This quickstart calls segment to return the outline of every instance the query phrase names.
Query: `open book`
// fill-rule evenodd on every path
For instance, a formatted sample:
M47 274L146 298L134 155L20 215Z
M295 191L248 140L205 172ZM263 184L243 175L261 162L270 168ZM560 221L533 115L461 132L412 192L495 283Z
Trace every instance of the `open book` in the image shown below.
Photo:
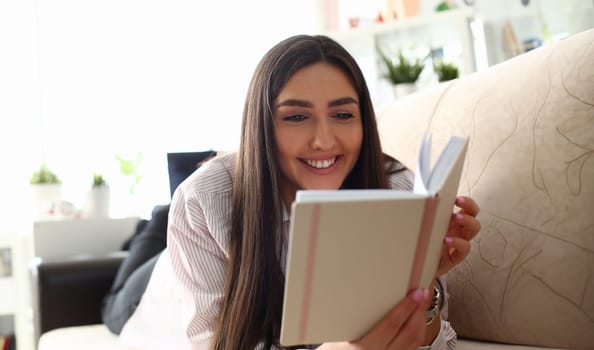
M449 141L431 170L431 137L424 137L420 148L413 192L383 189L326 191L318 190L298 191L292 207L281 334L281 345L315 344L332 341L349 341L358 339L368 331L412 289L429 286L439 265L443 242L453 210L468 143L468 138L454 136Z

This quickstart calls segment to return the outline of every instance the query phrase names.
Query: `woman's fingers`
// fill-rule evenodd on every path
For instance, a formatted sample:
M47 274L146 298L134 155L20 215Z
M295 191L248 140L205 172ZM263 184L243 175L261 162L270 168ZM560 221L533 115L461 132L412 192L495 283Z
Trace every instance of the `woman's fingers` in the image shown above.
M459 263L464 260L469 253L471 248L470 242L462 238L452 237L446 237L444 240L444 247L445 251L442 255L442 259L447 259L446 263L453 266Z
M452 214L448 229L447 236L458 237L464 238L470 241L480 231L481 225L479 221L476 218L480 209L476 202L472 198L464 196L457 196L455 203L461 209L457 212Z
M363 349L385 349L389 347L394 340L401 336L403 329L407 329L403 339L399 339L399 344L408 340L409 344L415 344L417 334L413 334L413 329L418 323L413 316L418 313L422 319L425 311L429 303L429 291L426 289L417 289L411 293L398 304L361 339L357 342L361 345ZM421 332L426 328L422 323Z
M461 211L457 213L452 214L448 231L448 236L457 237L463 238L467 240L471 240L480 231L481 227L480 221L473 217Z
M456 206L457 206L462 209L465 213L473 217L477 216L480 210L479 206L478 205L472 198L465 196L457 196L455 202Z
M481 228L480 221L476 218L480 209L478 205L472 198L464 196L457 196L454 203L461 209L457 212L452 214L450 220L448 229L444 242L440 264L437 272L437 276L441 276L466 258L470 251L470 241L477 235Z
M409 349L413 350L420 346L425 338L426 324L425 309L419 306L416 311L409 317L399 332L392 340L386 349L395 350Z

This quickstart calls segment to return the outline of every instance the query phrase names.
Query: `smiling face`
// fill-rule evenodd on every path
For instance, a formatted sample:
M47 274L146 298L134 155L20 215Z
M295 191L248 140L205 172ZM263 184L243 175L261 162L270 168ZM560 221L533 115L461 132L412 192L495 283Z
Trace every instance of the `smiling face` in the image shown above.
M300 69L290 78L279 94L274 106L274 131L278 152L278 160L282 175L281 188L286 205L290 205L295 197L295 192L300 189L339 189L357 161L363 140L363 129L357 92L346 74L338 68L322 61Z

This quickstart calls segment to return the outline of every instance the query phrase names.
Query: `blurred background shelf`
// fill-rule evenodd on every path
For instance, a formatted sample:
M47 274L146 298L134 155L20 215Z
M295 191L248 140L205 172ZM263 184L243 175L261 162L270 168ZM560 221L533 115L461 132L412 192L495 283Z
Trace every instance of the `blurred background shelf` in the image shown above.
M482 24L476 25L475 12L470 6L441 12L437 12L391 20L380 23L364 23L355 28L329 31L328 35L338 41L352 53L364 73L375 106L380 108L394 99L393 86L382 77L383 73L377 48L388 54L395 56L400 49L407 57L425 59L425 68L417 83L419 90L437 83L437 79L431 68L432 62L430 57L431 53L438 53L442 59L456 64L462 76L476 71L478 67L486 65L486 54L482 29Z
M436 7L442 2L438 0L417 0L415 13L398 16L396 4L415 3L411 0L393 0L374 2L359 2L355 0L320 0L323 11L321 26L329 36L337 40L351 52L363 70L376 108L380 108L394 99L393 87L383 77L382 65L377 52L377 47L394 55L400 50L410 57L426 58L431 54L434 59L437 53L444 60L453 63L458 67L461 77L505 61L514 56L540 46L546 45L577 33L594 28L594 2L587 0L533 0L529 1L511 0L492 1L486 0L460 1L449 1L454 8L436 13ZM425 68L417 83L417 90L425 89L438 83L431 69L432 59L425 59ZM393 19L383 20L387 7L394 11Z

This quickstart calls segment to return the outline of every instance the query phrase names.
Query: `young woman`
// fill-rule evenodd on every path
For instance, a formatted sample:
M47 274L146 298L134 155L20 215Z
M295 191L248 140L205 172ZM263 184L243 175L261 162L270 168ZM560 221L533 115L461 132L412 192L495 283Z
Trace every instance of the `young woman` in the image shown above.
M300 35L283 40L267 53L257 67L248 91L243 117L240 148L238 152L219 156L206 164L179 186L171 204L168 232L168 249L159 262L140 307L124 329L123 338L139 348L160 348L157 344L196 349L229 349L280 348L279 339L290 206L298 189L393 188L407 191L412 188L412 173L397 161L382 153L373 108L363 75L351 55L336 42L326 37ZM362 338L352 342L320 344L320 349L414 349L424 344L434 349L454 349L455 333L447 322L438 316L428 321L426 314L434 294L432 288L412 292L392 309ZM437 278L443 275L468 255L471 240L481 228L476 218L478 207L471 198L458 197L456 203L460 210L452 218ZM436 285L441 287L440 295L447 295L439 278Z

